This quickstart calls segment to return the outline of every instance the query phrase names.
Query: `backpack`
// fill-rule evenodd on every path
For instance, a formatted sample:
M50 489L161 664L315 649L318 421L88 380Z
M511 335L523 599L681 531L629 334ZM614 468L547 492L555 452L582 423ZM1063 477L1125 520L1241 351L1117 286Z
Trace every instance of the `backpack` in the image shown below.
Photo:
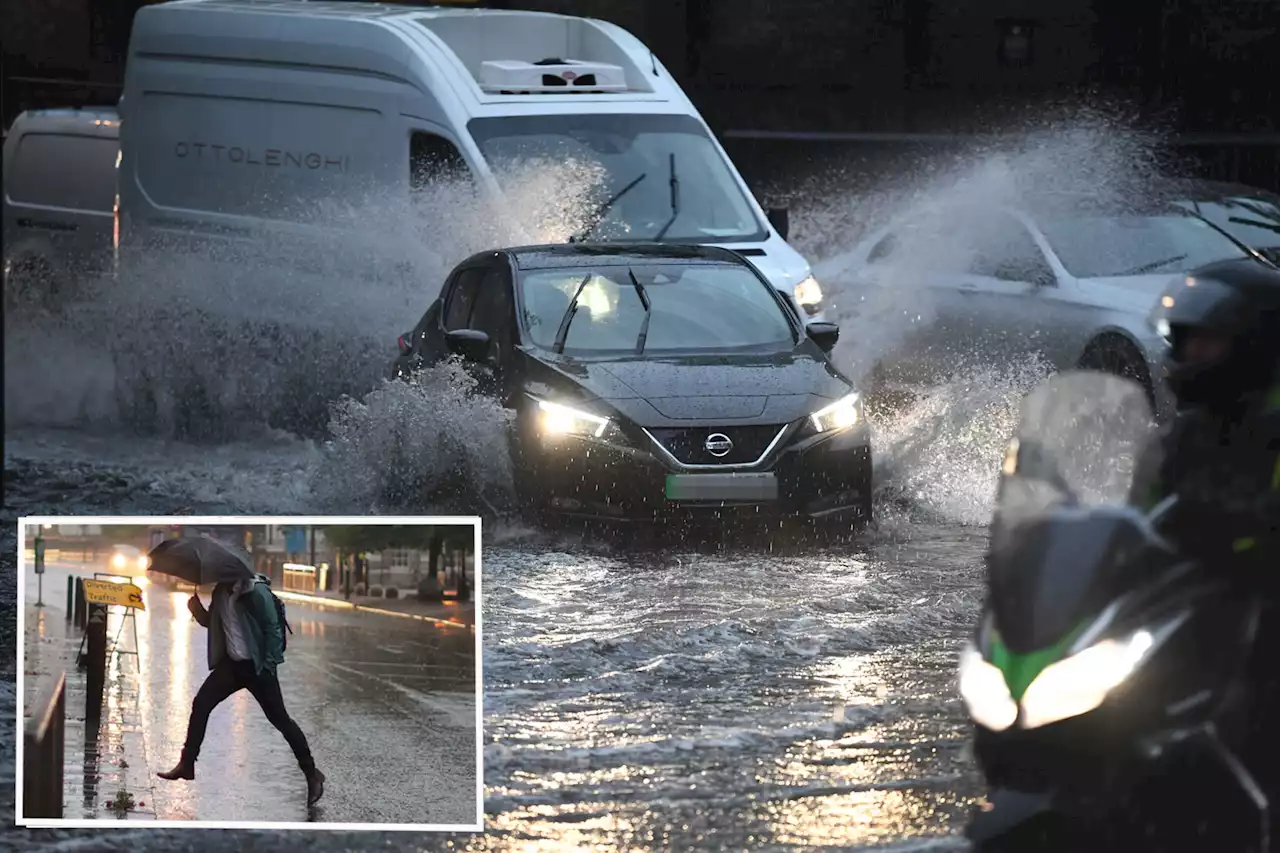
M284 602L277 596L271 588L271 584L270 579L263 575L259 575L255 578L257 582L265 585L275 607L278 621L281 627L282 652L287 649L287 635L293 633L286 616L286 611Z

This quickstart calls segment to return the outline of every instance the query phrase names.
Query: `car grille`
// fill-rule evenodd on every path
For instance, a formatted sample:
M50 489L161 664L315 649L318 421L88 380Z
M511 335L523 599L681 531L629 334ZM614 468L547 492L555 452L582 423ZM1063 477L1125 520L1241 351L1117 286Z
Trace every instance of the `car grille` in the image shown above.
M754 463L760 458L785 425L677 428L654 428L648 430L649 434L681 463L688 465L725 465ZM709 452L705 446L708 437L718 434L728 437L733 444L732 448L726 455L718 457Z

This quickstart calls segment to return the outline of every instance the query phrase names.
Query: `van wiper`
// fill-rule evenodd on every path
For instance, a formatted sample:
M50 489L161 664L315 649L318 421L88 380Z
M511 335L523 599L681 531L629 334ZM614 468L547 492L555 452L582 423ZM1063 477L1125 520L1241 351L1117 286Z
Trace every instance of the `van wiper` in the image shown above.
M652 309L650 300L645 289L629 267L628 274L639 298L645 310L645 316L638 334L635 351L636 356L642 354L646 342Z
M581 293L585 286L591 278L592 274L588 273L579 284L565 313L559 325L552 349L556 354L562 354L564 350L570 325L578 309L578 301Z
M662 240L669 229L679 215L679 182L676 170L676 159L674 153L669 153L669 159L670 179L669 177L671 216L653 238L654 242Z
M603 221L606 215L613 205L647 177L647 173L642 173L599 206L593 215L592 223L579 234L571 235L568 242L573 243L582 242L592 235Z

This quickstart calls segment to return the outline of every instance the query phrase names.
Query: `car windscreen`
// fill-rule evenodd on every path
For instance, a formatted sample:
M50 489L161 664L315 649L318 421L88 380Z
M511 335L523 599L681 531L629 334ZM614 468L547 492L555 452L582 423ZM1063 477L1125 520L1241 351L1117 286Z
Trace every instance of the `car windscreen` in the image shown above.
M562 175L568 186L556 188L558 196L582 199L581 220L594 226L593 236L600 239L709 243L764 240L767 235L734 173L701 122L688 115L621 114L483 117L471 120L467 126L502 189L519 197L531 174L539 175L538 186L544 186L547 175ZM611 199L615 200L601 216L595 214Z
M1152 214L1074 212L1038 217L1036 221L1059 260L1070 274L1077 278L1121 277L1135 275L1177 273L1217 261L1249 256L1242 248L1207 222L1194 216L1175 212Z
M551 350L575 293L579 296L564 342L564 352L620 353L635 352L644 330L643 352L772 352L792 350L797 341L795 331L768 285L747 268L728 264L650 264L528 270L520 275L524 327L534 345ZM645 298L649 301L651 314L646 328Z
M1193 202L1194 208L1199 214L1246 245L1260 251L1280 247L1280 197L1230 197Z

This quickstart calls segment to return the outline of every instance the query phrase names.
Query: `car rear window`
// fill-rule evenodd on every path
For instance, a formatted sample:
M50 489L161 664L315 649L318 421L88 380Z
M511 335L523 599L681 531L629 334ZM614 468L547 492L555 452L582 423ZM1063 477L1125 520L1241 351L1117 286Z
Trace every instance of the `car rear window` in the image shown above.
M627 270L634 274L650 300L652 311L643 352L752 350L777 351L796 345L794 329L769 286L748 269L732 265L692 265L664 264L643 266L603 266L595 268L542 269L525 273L521 280L523 324L535 346L552 348L563 317L579 285L586 279L578 299L578 309L565 340L565 351L634 352L645 317L645 307Z
M111 213L116 193L116 160L119 149L118 140L113 138L64 134L33 133L22 135L9 174L5 175L6 194L14 203Z

